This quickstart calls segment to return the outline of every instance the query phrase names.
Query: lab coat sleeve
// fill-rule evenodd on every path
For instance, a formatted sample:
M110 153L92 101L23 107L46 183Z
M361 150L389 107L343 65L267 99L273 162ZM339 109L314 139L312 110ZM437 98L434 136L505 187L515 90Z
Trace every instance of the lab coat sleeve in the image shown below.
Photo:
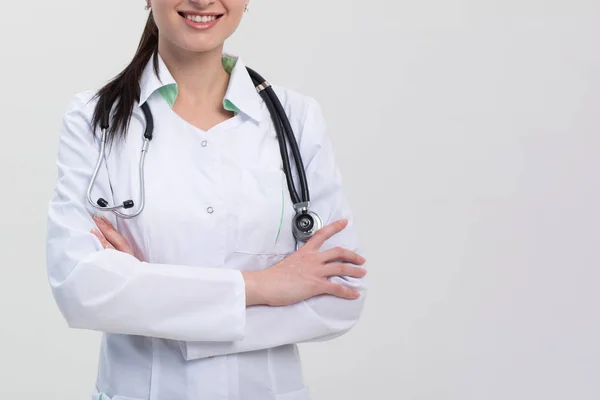
M330 281L356 289L362 294L358 300L347 300L328 295L317 296L293 305L282 307L256 306L247 308L247 320L244 338L240 340L215 343L197 342L182 342L181 347L185 360L190 360L275 347L288 344L329 340L341 336L355 326L363 309L366 292L366 278L332 277ZM311 208L320 215L325 226L341 218L349 218L349 223L345 229L325 242L320 251L339 246L352 250L360 254L354 220L348 201L343 191L341 175L335 160L331 142L320 105L314 100L309 98L309 105L304 122L301 139L299 146L303 155L311 196Z
M89 232L97 226L92 218L95 209L88 204L86 194L99 152L99 140L93 136L90 122L92 110L82 93L72 100L64 117L59 137L59 145L57 161L58 177L48 211L46 259L49 282L57 305L70 327L114 333L139 335L178 340L203 340L210 341L237 340L242 339L245 325L245 285L241 272L218 268L147 263L125 253L110 249L103 249L98 239ZM111 189L107 171L104 162L93 190L111 200Z

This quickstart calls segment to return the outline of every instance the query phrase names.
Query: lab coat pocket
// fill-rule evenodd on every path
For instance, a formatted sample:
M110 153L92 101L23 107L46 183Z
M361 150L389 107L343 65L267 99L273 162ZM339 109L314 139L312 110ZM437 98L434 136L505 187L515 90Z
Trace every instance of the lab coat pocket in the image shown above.
M240 201L237 208L238 218L234 251L240 253L263 255L283 255L292 253L295 249L295 241L291 228L292 219L294 215L293 207L288 190L284 172L280 169L267 170L263 169L249 169L242 169L242 177L240 185Z
M297 391L281 394L276 395L275 398L277 400L310 400L310 395L308 387L304 387L304 388L298 391Z

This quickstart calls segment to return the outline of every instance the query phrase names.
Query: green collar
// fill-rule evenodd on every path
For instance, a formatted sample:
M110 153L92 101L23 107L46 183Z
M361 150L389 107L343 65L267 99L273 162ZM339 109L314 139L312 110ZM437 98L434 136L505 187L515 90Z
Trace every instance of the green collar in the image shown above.
M159 88L159 91L162 96L169 105L170 108L172 108L174 104L178 94L178 88L176 84L170 84ZM222 64L226 72L231 75L233 69L236 64L237 59L223 55L222 58ZM224 98L223 101L223 107L225 110L233 112L237 114L240 110L228 99Z

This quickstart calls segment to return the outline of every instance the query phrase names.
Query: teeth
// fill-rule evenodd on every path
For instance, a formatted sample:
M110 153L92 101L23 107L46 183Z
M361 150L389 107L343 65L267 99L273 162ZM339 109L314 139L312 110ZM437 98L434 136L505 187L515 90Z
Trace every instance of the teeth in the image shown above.
M201 23L206 23L212 21L216 19L216 16L208 16L190 15L186 15L186 18L194 22Z

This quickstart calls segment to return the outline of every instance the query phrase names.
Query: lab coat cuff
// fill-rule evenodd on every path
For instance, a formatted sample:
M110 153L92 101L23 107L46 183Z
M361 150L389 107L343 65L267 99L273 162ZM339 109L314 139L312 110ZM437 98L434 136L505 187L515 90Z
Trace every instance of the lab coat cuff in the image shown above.
M241 271L236 271L235 277L234 294L234 309L231 314L236 315L236 322L233 323L233 330L232 335L237 339L232 341L214 341L210 342L186 341L179 341L179 346L184 360L189 361L207 357L210 352L206 352L206 347L213 348L211 347L220 348L223 346L231 346L238 340L243 340L244 336L247 319L246 306L246 292L245 281Z

